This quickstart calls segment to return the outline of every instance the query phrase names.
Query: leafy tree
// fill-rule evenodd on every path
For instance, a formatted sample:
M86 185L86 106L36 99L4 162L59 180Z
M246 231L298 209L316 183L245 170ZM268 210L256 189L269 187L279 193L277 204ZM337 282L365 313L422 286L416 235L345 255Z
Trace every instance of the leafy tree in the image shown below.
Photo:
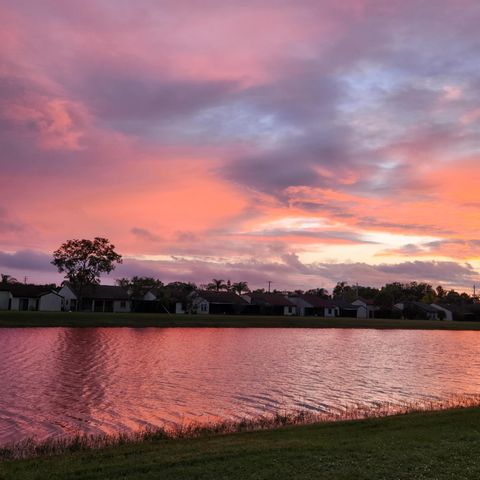
M305 292L306 294L318 296L319 297L325 299L329 298L329 295L327 290L323 288L314 288L316 289L311 289Z
M342 281L343 282L338 282L333 291L333 297L338 299L342 299L346 301L354 301L358 296L355 288L351 286L346 282Z
M192 282L187 282L175 281L166 285L166 288L173 290L176 290L181 291L187 294L197 289L197 288L196 284Z
M117 285L121 286L126 290L131 292L136 297L140 296L144 294L149 290L157 290L163 287L163 283L158 279L151 277L134 276L131 278L122 278L116 280Z
M445 289L440 285L439 284L436 288L436 292L437 298L441 301L443 300L447 293Z
M95 237L94 240L82 239L77 239L69 240L62 244L59 249L53 252L53 259L51 263L56 266L60 273L65 273L65 278L69 280L75 289L77 289L81 295L84 288L88 286L94 286L100 284L100 275L103 273L109 273L114 270L116 263L122 263L122 257L115 250L115 246L110 243L107 238Z

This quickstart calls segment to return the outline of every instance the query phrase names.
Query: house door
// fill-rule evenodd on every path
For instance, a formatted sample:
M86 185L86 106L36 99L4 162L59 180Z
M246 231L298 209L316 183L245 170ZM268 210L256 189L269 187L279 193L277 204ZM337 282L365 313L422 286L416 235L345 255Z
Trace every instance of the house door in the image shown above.
M23 311L27 311L28 310L29 302L28 298L21 298L19 301L19 310Z

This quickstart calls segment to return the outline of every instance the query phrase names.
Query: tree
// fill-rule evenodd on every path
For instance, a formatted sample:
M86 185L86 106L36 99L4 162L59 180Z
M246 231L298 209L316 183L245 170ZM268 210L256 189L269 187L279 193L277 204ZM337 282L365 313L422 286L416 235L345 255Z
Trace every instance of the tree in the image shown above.
M116 263L122 263L122 257L115 250L115 246L110 243L107 238L95 237L94 240L82 239L77 239L69 240L62 244L59 249L53 252L53 259L51 263L57 267L59 273L65 273L65 278L69 280L74 288L81 294L84 288L88 286L94 286L100 284L100 275L103 273L109 273L115 269Z
M212 279L212 282L207 285L207 290L213 290L219 292L217 291L225 290L227 287L224 280L222 279L214 279L216 278Z
M316 289L311 289L305 292L306 294L311 295L317 296L321 298L325 299L329 298L328 291L324 288L314 288Z
M237 282L232 284L232 290L240 295L243 293L247 293L249 291L248 284L247 282L241 281L242 282Z
M159 280L152 277L133 276L132 278L125 278L117 279L116 282L117 284L126 290L131 292L133 296L137 297L145 293L150 290L157 290L163 288L163 283Z
M7 274L0 274L1 278L0 283L2 285L9 285L13 284L18 283L18 280L12 276Z

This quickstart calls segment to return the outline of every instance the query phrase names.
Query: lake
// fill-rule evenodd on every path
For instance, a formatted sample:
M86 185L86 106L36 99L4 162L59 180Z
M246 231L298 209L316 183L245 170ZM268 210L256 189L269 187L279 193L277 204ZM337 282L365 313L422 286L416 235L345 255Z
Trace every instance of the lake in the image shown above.
M480 394L480 332L332 329L201 329L189 328L143 329L121 328L39 328L35 329L0 329L0 445L34 436L38 439L70 434L127 432L154 426L260 415L285 409L305 409L315 412L338 410L358 404L399 403L429 399L442 399L454 394Z

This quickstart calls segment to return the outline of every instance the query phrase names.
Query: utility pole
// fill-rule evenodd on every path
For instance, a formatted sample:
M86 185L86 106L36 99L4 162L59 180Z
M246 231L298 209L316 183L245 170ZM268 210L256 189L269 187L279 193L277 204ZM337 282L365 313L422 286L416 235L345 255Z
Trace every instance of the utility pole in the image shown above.
M268 281L268 290L269 294L271 290L271 284L273 283L272 281Z

